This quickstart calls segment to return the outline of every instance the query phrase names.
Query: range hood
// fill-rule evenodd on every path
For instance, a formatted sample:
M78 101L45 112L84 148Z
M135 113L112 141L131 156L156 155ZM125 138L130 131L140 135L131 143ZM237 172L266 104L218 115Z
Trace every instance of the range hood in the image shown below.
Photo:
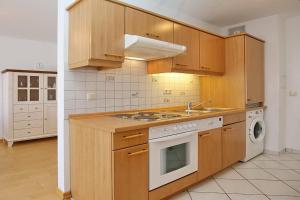
M143 37L141 36L125 34L125 57L129 59L142 60L146 60L146 61L172 57L183 53L186 51L186 47L182 45L179 45L154 39Z

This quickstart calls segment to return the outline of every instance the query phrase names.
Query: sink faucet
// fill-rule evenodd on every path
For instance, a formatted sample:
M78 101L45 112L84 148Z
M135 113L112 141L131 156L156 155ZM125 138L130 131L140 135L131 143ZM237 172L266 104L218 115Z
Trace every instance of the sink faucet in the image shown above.
M195 105L194 106L192 102L188 102L187 105L187 110L192 110L196 108L199 108L199 106L202 110L204 108L203 104L207 103L211 103L211 100L207 100L209 101L203 101Z

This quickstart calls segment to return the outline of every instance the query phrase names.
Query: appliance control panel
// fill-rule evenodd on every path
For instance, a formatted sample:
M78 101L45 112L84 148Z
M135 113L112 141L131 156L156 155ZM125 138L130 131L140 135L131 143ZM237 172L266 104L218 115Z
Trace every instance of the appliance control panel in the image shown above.
M180 123L176 123L162 126L152 127L149 130L149 140L168 136L173 135L189 132L201 132L218 128L221 128L223 125L223 118L221 115L220 117L216 117L205 119L190 121Z

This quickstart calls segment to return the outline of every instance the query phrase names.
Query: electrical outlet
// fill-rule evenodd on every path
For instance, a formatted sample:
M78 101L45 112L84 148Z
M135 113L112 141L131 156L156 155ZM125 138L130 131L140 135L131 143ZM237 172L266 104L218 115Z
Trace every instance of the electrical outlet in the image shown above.
M164 90L163 95L171 95L172 94L172 90Z
M110 75L106 76L106 81L115 81L115 76L111 76Z
M96 100L96 93L92 92L88 92L86 96L86 97L88 101L95 100Z
M294 97L298 96L298 95L297 91L289 91L289 96Z

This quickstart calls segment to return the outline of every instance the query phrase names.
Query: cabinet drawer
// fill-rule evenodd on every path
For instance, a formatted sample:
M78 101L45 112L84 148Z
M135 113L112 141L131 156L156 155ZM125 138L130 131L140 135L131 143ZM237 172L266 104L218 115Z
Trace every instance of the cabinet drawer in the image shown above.
M136 130L119 133L116 133L113 138L114 150L133 146L143 144L148 142L148 129L144 129L140 130Z
M43 112L35 112L31 113L18 113L14 114L14 120L15 122L20 121L36 120L42 120L43 118Z
M41 104L35 104L33 105L29 105L29 112L42 112L43 110L43 105Z
M28 105L14 105L14 113L21 113L28 112Z
M14 129L17 130L21 129L36 128L42 128L43 126L43 120L31 120L27 121L22 121L14 122Z
M234 123L241 122L246 120L246 116L245 112L240 112L242 113L238 113L230 115L224 116L223 121L224 119L223 124L224 125L232 124Z
M20 138L24 138L33 136L42 135L43 133L43 128L32 128L30 129L15 130L14 133L14 137L15 139Z

